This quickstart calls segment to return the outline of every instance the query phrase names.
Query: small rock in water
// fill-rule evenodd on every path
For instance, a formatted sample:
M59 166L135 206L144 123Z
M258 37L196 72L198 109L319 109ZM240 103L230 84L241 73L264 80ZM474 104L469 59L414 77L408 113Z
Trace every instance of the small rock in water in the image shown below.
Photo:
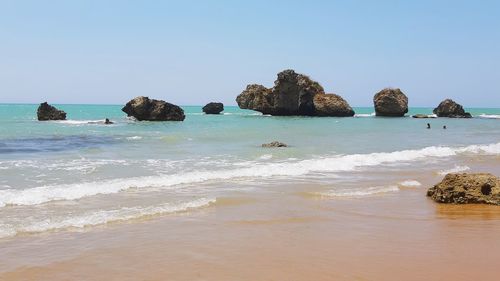
M39 121L58 120L66 120L66 113L63 111L58 109L53 106L50 105L46 102L42 103L41 103L37 110L37 117Z
M463 173L459 174L453 173L448 173L441 182L433 186L427 191L427 195L437 202L442 203L469 204L476 204L478 203L500 205L500 178L488 173Z
M265 144L262 144L262 147L270 148L277 147L288 147L288 145L284 143L276 141L273 141L273 142Z
M210 102L202 108L202 111L207 114L220 114L224 109L223 103L215 102Z

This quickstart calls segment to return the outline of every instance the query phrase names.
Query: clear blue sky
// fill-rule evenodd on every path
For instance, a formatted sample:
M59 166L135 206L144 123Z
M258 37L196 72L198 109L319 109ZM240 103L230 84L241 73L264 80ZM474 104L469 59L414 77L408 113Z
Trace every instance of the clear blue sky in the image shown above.
M385 87L400 87L409 97L411 106L435 106L444 98L450 97L468 107L491 106L500 107L500 1L400 1L125 1L71 1L4 1L0 1L0 102L36 103L47 100L52 103L104 103L121 104L138 95L145 95L183 105L199 105L213 100L235 105L235 98L250 82L271 86L279 71L289 68L308 75L322 84L328 92L338 93L348 100L352 106L371 106L374 93Z

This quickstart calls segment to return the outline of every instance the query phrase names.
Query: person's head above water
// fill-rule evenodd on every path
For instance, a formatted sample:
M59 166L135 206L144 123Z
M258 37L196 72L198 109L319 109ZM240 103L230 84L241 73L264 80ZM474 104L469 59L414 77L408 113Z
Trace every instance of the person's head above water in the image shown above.
M443 125L443 129L447 129L446 125Z
M427 123L427 128L430 129L431 127L430 123Z

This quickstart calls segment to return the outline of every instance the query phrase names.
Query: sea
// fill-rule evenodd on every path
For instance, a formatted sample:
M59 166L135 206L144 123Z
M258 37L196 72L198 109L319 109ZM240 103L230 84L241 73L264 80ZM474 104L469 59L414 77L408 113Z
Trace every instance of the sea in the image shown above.
M341 200L345 198L394 195L405 189L425 189L431 186L415 176L415 172L437 179L451 172L475 171L481 167L500 176L500 108L468 108L474 118L468 119L433 118L425 119L410 118L414 114L432 114L432 108L412 108L405 118L376 117L371 106L355 108L356 116L346 118L316 117L274 117L228 105L221 115L205 115L199 106L183 106L187 118L182 122L139 122L127 117L119 105L55 105L68 113L65 121L36 121L37 104L0 104L0 240L46 233L71 231L81 229L92 231L93 227L123 222L130 223L145 217L174 216L204 208L217 208L217 202L235 196L271 193L275 191L314 195L329 200ZM287 148L263 148L261 144L278 141L288 144ZM101 122L108 117L114 124L106 125Z

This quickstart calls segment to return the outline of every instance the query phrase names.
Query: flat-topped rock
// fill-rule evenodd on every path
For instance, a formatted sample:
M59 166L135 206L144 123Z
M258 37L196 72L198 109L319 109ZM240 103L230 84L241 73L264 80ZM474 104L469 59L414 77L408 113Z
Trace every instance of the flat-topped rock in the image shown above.
M202 111L207 114L220 114L224 109L223 103L215 102L211 102L207 104L202 108Z
M397 117L403 117L408 111L408 99L406 95L398 88L395 89L391 88L387 88L382 90L375 95L373 99L375 110L376 116Z
M442 203L468 204L472 203L476 203L500 205L500 179L492 174L486 173L463 173L457 174L451 173L446 175L442 181L432 187L427 191L427 195L437 202Z
M60 120L66 120L66 112L60 110L53 106L48 104L47 102L42 102L39 106L37 110L37 117L39 121Z
M353 116L354 112L347 102L338 95L330 94L326 95L322 86L317 82L302 74L297 73L293 70L285 70L277 74L277 79L273 88L269 89L259 84L251 84L235 99L241 109L249 109L276 116L336 116L340 117L347 116Z
M161 100L150 99L147 97L141 96L133 99L128 102L122 109L129 117L131 116L140 121L183 121L185 117L183 109L178 106Z
M451 99L446 99L440 103L433 111L433 113L437 115L439 117L460 118L470 118L472 117L470 113L466 112L462 106Z

